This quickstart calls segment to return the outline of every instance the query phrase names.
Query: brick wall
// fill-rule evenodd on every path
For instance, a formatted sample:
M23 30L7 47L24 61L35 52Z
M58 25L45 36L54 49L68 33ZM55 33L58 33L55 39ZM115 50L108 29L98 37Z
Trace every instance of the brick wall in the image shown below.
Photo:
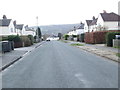
M85 33L85 41L84 39L85 43L94 44L100 44L105 43L106 40L105 39L106 33L109 32L120 32L120 30L112 30L108 31L103 31L89 32Z

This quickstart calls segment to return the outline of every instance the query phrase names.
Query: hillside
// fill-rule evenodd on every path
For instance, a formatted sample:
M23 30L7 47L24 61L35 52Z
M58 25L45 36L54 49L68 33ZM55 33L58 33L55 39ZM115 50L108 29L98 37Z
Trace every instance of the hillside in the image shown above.
M80 25L78 24L65 24L61 25L50 25L44 26L40 26L42 34L45 35L43 34L56 35L59 33L65 34L66 33L69 31L74 29L74 26L78 27Z

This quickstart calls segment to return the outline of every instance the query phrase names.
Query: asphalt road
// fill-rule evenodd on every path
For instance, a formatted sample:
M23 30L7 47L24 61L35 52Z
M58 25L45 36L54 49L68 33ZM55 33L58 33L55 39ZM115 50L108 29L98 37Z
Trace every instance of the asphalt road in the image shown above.
M45 43L39 47L37 48L29 54L25 56L25 57L6 69L6 70L2 72L2 84L3 88L117 88L118 86L118 65L117 63L95 55L85 51L81 50L78 48L71 46L66 43L65 43L58 41L51 41Z

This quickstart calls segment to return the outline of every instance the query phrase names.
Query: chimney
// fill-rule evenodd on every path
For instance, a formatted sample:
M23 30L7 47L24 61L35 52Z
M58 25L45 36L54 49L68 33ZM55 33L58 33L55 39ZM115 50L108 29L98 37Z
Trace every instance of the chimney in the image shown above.
M16 20L13 22L16 27Z
M93 20L95 20L95 16L93 16Z
M103 13L107 13L106 10L103 10Z
M7 19L6 15L3 15L3 19Z

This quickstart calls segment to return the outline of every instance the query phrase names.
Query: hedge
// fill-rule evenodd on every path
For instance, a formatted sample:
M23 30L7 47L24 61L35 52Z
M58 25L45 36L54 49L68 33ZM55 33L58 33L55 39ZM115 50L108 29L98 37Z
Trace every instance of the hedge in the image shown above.
M77 35L77 41L80 41L80 35Z
M83 32L80 36L80 41L83 42L84 42L84 38L85 34Z
M35 44L34 43L34 37L32 35L28 35L29 40L30 38L31 45Z
M106 41L106 34L109 32L120 32L120 30L111 30L109 31L101 31L89 32L85 33L85 40L84 38L85 42L85 43L94 44L103 44L104 43L105 45Z
M113 39L115 39L115 35L120 35L120 32L108 32L106 35L106 42L107 46L108 46L112 47L113 45Z
M0 36L0 41L4 41L8 40L8 36Z
M68 40L69 36L70 35L65 34L64 36L65 40Z
M8 41L14 41L14 47L17 48L22 47L22 41L19 35L9 35L8 37Z
M8 37L8 41L21 42L21 39L19 35L9 35Z
M27 47L32 45L30 39L29 40L28 36L20 36L22 41L23 46Z

